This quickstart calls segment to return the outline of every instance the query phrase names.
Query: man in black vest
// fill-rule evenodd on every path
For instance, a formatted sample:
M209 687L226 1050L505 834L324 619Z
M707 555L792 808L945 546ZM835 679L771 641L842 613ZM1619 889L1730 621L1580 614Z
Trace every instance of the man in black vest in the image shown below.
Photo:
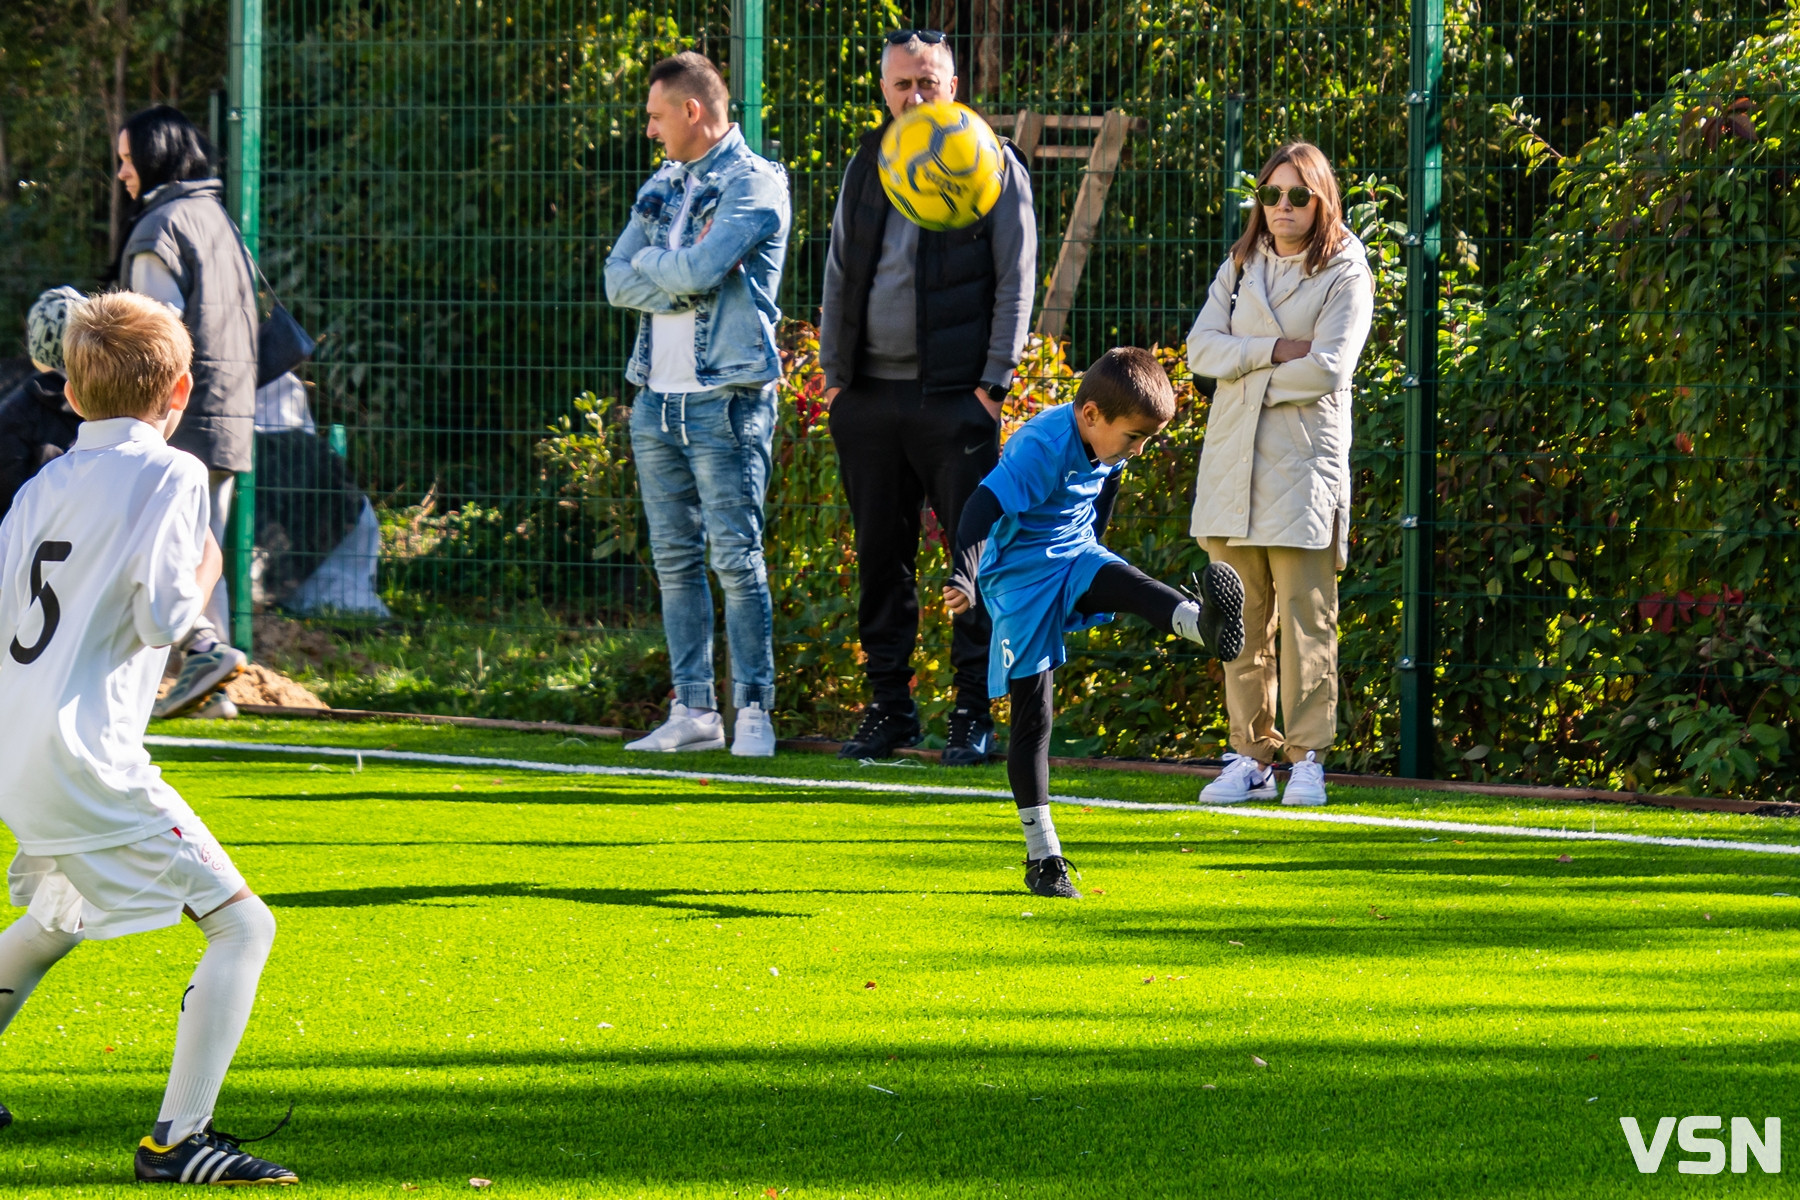
M947 538L954 537L964 504L998 459L1001 408L1025 343L1035 288L1037 237L1029 177L1023 160L1007 145L1005 187L994 210L968 228L941 232L921 230L892 207L878 181L875 158L885 125L865 135L848 168L833 221L820 329L820 358L831 406L829 422L854 523L860 576L859 629L872 696L858 729L840 752L843 757L885 757L920 740L923 731L910 693L919 616L916 570L922 505L928 502ZM955 672L956 704L949 721L943 763L976 766L995 749L986 682L990 621L979 605L953 620L951 659ZM888 35L882 58L882 95L893 118L924 102L955 99L957 81L950 47L938 31L904 30Z

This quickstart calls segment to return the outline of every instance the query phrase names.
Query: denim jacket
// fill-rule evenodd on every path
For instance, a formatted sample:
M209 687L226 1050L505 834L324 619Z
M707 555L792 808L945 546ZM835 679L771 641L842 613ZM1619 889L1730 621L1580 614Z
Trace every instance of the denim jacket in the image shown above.
M790 199L784 170L750 151L735 124L719 143L693 163L666 163L640 188L627 223L604 265L608 302L643 313L626 378L641 387L647 382L650 363L650 315L695 311L696 378L706 388L767 383L781 374L774 329L781 315L776 300L790 224ZM667 250L670 225L681 211L685 190L697 188L677 250Z

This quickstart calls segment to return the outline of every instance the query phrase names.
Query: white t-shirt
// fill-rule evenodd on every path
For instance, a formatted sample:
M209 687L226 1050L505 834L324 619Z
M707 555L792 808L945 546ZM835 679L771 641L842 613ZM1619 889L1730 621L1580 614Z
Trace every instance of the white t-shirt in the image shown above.
M647 385L650 390L664 394L687 394L704 390L696 377L697 365L695 346L696 312L691 308L686 312L674 314L654 314L651 319L651 359ZM679 249L680 232L685 226L697 184L696 180L687 178L681 206L675 219L670 225L667 249Z
M136 842L191 821L193 813L151 764L142 740L171 645L200 618L205 602L196 579L209 522L208 472L198 458L169 447L154 426L130 417L83 423L71 450L48 464L20 490L0 529L0 815L25 853L42 856L88 852Z

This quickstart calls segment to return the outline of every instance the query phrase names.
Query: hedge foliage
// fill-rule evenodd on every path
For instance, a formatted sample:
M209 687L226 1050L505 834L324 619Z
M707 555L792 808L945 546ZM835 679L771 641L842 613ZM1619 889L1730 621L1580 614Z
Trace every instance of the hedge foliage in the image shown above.
M1793 154L1794 0L1749 0L1716 10L1668 0L1446 0L1445 140L1447 267L1442 333L1439 603L1442 766L1457 775L1783 795L1794 700ZM728 3L678 0L649 9L621 2L269 0L264 257L280 292L325 342L310 376L319 420L350 425L353 465L378 499L395 553L387 584L495 623L527 610L579 624L646 614L653 603L622 426L622 368L634 319L604 305L599 264L656 152L640 131L644 73L656 57L692 43L728 59ZM1094 114L1122 106L1147 124L1129 140L1064 344L1034 343L1009 423L1070 394L1078 367L1110 344L1158 345L1179 380L1182 336L1221 251L1231 210L1222 161L1224 97L1245 92L1246 166L1289 136L1318 140L1337 161L1378 267L1377 327L1358 379L1354 558L1344 582L1342 754L1353 767L1392 765L1398 574L1402 213L1410 37L1407 0L1248 4L1211 0L1051 0L1007 4L1006 71L976 100L990 110ZM879 119L872 67L881 29L942 21L957 5L821 0L769 9L767 128L795 182L795 228L787 277L782 462L770 514L780 651L802 722L832 732L860 698L852 607L854 564L808 342L831 207L852 140ZM0 7L0 106L13 176L0 203L0 315L10 326L41 285L95 280L106 262L107 132L95 109L118 32L85 0L23 0ZM1222 731L1216 675L1126 620L1085 636L1063 680L1061 730L1070 748L1132 754L1213 753ZM1188 389L1165 443L1134 466L1111 540L1148 571L1178 580L1200 563L1184 520L1207 409ZM129 105L177 96L197 119L223 65L224 0L178 0L127 28ZM1046 274L1081 180L1078 161L1034 164ZM920 687L932 707L945 703L945 630L928 619Z

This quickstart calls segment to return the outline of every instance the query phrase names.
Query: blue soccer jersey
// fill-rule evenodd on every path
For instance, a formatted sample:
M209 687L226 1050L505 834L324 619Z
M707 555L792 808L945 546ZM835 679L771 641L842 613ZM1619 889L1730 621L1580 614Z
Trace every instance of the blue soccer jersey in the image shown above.
M982 481L1004 509L979 564L979 589L993 620L989 670L990 696L1005 696L1010 678L1030 676L1063 664L1067 657L1063 642L1064 633L1109 621L1112 614L1080 615L1075 607L1105 563L1124 561L1101 545L1094 531L1095 505L1107 481L1124 466L1091 463L1077 427L1074 405L1063 405L1040 412L1009 438L996 468Z

